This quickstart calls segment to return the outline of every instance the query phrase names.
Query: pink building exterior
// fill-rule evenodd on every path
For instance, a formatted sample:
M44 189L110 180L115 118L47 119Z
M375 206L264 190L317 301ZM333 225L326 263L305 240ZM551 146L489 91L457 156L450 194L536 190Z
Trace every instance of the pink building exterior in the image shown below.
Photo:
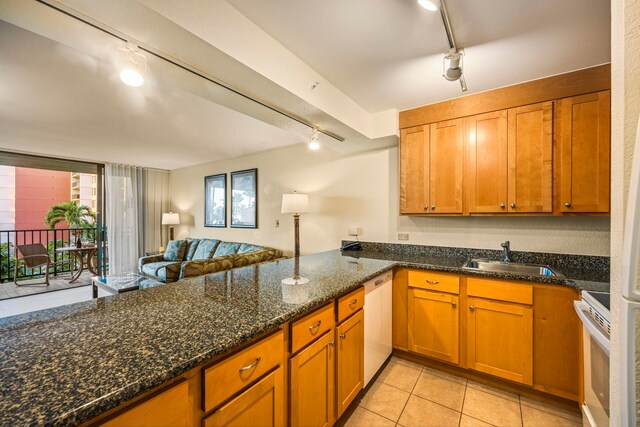
M16 167L15 172L15 230L48 229L44 221L45 214L52 205L70 201L71 187L71 173L58 171L24 168ZM55 228L65 228L69 226L65 223L61 223Z

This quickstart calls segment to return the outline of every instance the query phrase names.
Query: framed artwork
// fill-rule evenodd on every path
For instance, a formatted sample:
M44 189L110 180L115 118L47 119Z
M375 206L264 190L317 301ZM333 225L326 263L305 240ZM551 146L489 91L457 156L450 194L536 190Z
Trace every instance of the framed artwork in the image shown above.
M226 192L227 174L225 173L205 177L205 201L204 224L205 227L226 227L226 210Z
M257 169L250 169L241 171L231 172L231 227L236 228L258 228L257 221L257 190L258 186L257 179Z

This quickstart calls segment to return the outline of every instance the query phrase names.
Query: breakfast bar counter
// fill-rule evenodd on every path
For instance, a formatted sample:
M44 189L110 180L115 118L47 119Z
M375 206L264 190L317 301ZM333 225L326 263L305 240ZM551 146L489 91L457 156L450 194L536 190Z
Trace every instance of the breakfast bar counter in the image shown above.
M126 293L27 314L0 319L0 425L70 425L84 422L188 371L197 366L318 307L358 287L365 282L395 267L408 267L539 282L590 289L608 287L608 261L594 259L589 265L571 264L557 265L566 277L537 277L498 273L471 272L460 267L468 254L412 252L377 246L365 247L363 251L353 252L328 251L300 258L300 275L309 279L309 284L293 286L282 285L281 280L294 274L294 259L288 259L185 280L144 290Z

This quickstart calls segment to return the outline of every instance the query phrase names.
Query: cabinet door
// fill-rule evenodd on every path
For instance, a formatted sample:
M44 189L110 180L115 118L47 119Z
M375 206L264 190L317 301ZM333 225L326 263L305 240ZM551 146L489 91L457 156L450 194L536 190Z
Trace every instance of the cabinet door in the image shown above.
M283 369L280 367L222 407L204 420L204 427L242 427L246 426L265 427L273 427L284 426L284 388Z
M410 288L409 293L409 347L411 351L449 362L457 364L459 359L459 337L458 296L444 293L433 292Z
M340 417L363 387L364 381L364 310L360 311L337 327L337 351L336 355L337 365L337 385L336 389L337 395L336 419Z
M508 212L537 213L552 212L552 146L553 102L547 102L512 109L508 110Z
M185 427L193 425L192 410L193 412L192 399L189 393L189 383L186 381L181 381L158 394L142 402L137 404L131 408L101 424L101 425L110 427L129 426L133 425L142 427L147 426L152 427L160 427L164 426L171 427L185 426Z
M429 167L430 209L430 213L462 213L462 192L463 178L462 174L463 160L463 120L459 119L437 123L430 125L430 145Z
M609 212L610 186L610 91L596 93L558 100L558 129L557 137L559 141L560 191L559 196L560 210L565 213L578 212Z
M400 212L404 214L428 213L429 193L429 166L428 162L429 148L429 125L402 130L400 141Z
M291 426L300 426L317 427L330 426L334 423L334 392L335 382L334 331L332 330L295 356L290 359L290 394Z
M498 111L490 113L478 115L467 118L467 162L466 169L469 211L471 213L506 213L507 193L507 111Z
M533 322L532 309L524 306L475 298L467 298L469 306L467 336L467 360L469 368L528 385L532 385Z

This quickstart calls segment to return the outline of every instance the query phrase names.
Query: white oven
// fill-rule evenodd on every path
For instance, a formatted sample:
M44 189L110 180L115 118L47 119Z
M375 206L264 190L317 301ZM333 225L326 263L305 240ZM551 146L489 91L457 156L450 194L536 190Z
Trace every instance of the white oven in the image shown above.
M606 298L606 305L608 305L608 294L599 293L582 292L583 300L574 302L575 309L583 325L583 348L584 390L584 401L582 405L584 427L604 427L609 425L609 365L610 343L609 339L610 331L609 311L598 299Z

